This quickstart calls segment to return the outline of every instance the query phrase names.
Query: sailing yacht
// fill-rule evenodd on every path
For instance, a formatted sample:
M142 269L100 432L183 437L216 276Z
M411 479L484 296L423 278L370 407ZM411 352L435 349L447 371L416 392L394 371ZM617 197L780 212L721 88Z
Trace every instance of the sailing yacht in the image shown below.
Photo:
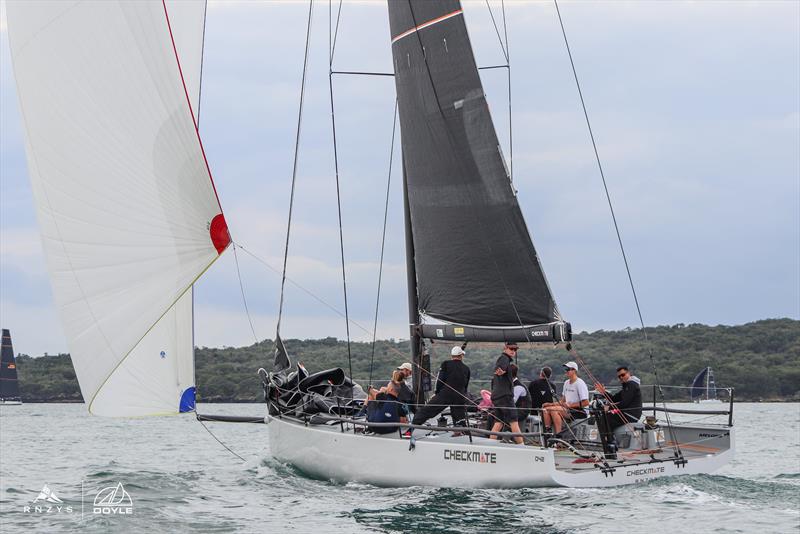
M693 402L705 404L715 404L723 402L717 396L717 390L713 371L711 367L706 367L696 375L690 388L690 397Z
M0 405L22 405L19 389L15 357L10 332L8 329L2 329L2 349L0 353Z
M232 243L197 127L204 2L60 1L7 3L8 31L25 131L29 173L54 294L82 392L91 414L114 416L171 414L195 410L191 297L192 285ZM571 327L559 310L530 237L492 121L458 0L400 0L387 2L401 132L410 335L417 402L424 402L431 364L425 347L432 341L550 343L570 349ZM311 373L292 361L278 335L274 370L259 370L264 386L269 439L272 455L315 477L388 486L426 485L467 487L608 486L641 482L664 476L711 472L728 462L735 452L732 418L725 425L671 423L672 409L655 406L645 422L631 421L609 437L590 418L569 428L570 439L548 439L533 416L525 423L526 444L507 443L474 426L457 427L398 425L398 432L372 433L362 414L363 389L339 368Z

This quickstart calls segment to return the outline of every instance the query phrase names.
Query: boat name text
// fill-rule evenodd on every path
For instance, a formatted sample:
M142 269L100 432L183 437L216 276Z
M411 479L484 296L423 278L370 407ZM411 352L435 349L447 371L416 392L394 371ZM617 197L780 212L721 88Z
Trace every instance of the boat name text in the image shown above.
M496 464L496 453L485 453L474 451L444 449L444 460L457 461Z
M638 469L628 470L626 474L627 477L633 476L637 476L655 474L661 474L665 472L665 468L663 467L653 467Z

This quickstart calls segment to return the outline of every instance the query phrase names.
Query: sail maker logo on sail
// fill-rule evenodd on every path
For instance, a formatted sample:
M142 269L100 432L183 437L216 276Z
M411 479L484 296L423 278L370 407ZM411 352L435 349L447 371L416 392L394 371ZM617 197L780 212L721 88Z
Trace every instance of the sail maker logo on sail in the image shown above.
M485 453L469 451L444 449L444 459L451 461L458 461L480 463L487 463L496 464L496 453Z

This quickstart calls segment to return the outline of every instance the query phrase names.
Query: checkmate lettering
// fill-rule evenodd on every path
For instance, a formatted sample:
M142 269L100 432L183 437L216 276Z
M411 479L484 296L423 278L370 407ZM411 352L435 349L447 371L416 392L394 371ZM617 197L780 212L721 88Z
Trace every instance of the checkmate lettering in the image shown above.
M444 460L480 463L487 463L496 464L496 453L486 453L474 451L444 449Z

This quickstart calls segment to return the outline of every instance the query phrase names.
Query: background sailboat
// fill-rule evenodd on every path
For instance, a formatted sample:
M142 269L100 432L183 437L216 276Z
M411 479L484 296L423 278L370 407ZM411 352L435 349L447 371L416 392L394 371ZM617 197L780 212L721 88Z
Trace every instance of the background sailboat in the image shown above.
M21 400L18 381L16 365L10 331L7 329L2 329L2 349L0 353L0 404L5 405L17 405L21 404Z
M690 388L690 397L693 402L700 403L716 403L720 401L717 396L714 374L711 367L706 367L696 375Z
M198 107L205 2L166 1L162 2L88 1L8 2L9 39L25 130L28 167L52 287L83 396L91 413L116 416L174 413L194 409L194 377L192 315L192 283L214 262L230 240L197 130L195 111Z

